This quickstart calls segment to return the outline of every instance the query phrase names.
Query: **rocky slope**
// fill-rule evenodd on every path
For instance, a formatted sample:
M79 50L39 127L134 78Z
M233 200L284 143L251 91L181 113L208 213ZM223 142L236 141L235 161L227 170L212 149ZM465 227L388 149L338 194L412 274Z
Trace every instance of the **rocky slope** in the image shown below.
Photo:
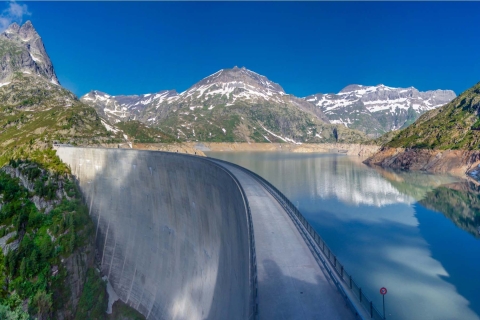
M365 140L365 136L357 131L350 130L341 125L331 125L321 109L306 101L286 93L281 86L250 70L236 67L232 69L223 69L203 79L182 93L178 93L172 90L137 96L113 96L97 91L93 91L82 97L82 101L94 107L99 113L112 122L131 120L138 120L152 127L157 127L183 141L236 142L289 142L293 143L308 142L356 142Z
M480 151L470 150L438 150L411 148L398 148L382 147L379 151L364 162L369 165L400 170L416 170L437 173L448 173L463 176L469 171L476 170L480 162Z
M406 88L394 88L383 85L373 86L349 85L343 89L337 94L316 94L305 98L305 100L321 108L331 123L340 123L350 128L359 130L368 134L373 137L377 137L387 132L406 127L416 120L419 116L425 112L439 107L449 102L456 97L455 93L450 90L438 90L421 92L412 87Z
M60 84L54 70L53 65L46 51L42 40L30 21L28 21L20 27L18 24L14 23L8 27L6 31L0 34L0 54L1 58L0 63L1 67L0 74L0 85L4 85L10 81L15 72L19 72L36 75L41 75L54 84Z

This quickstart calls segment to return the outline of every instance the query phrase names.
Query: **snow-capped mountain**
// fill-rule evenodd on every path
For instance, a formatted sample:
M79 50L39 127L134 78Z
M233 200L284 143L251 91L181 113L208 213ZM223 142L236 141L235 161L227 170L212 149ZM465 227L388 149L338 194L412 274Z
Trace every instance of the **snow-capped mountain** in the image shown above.
M82 97L82 101L95 107L101 115L113 122L132 120L138 120L155 127L160 127L180 139L206 141L289 141L294 142L347 141L359 141L363 139L361 133L351 131L341 126L331 126L321 109L305 100L286 93L281 86L258 74L245 68L235 67L231 69L223 69L203 79L185 91L179 94L174 90L135 96L111 96L103 92L93 91Z
M108 119L113 123L121 121L134 120L138 120L144 113L147 106L154 109L158 109L161 106L169 105L178 100L179 96L175 90L165 90L154 94L132 95L127 96L125 95L112 96L103 92L95 90L83 96L81 100L86 103L95 106L100 115Z
M54 70L53 65L46 51L42 40L30 21L28 21L20 27L17 23L11 24L4 32L0 34L0 50L2 54L1 61L0 82L5 83L9 81L13 76L14 72L22 72L26 74L39 75L45 77L51 82L58 85L59 82Z
M263 76L244 68L235 67L231 69L223 69L203 79L185 91L179 94L174 90L161 91L155 94L149 94L125 96L124 95L114 96L98 91L92 91L81 98L84 102L97 105L99 112L114 121L123 121L129 119L139 119L154 124L166 116L168 112L180 108L187 108L191 110L206 107L210 110L218 106L232 106L239 103L246 103L251 104L266 103L284 105L291 105L311 114L321 120L329 122L322 111L301 99L294 96L286 94L282 87Z
M437 90L421 92L413 87L405 88L394 88L383 85L373 86L349 85L342 90L337 94L316 94L305 98L305 100L321 108L325 115L329 118L331 123L342 124L353 129L357 129L374 136L378 136L386 132L404 127L410 124L426 111L439 107L453 100L456 96L454 92L450 90Z

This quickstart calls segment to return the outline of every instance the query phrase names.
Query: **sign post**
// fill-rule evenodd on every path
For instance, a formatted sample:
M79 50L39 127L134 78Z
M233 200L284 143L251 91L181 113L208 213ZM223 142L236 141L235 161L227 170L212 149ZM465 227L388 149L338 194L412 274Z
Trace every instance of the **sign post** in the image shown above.
M385 296L387 293L387 289L384 287L383 286L380 290L380 294L382 294L383 300L383 311L384 319L386 319L385 312Z

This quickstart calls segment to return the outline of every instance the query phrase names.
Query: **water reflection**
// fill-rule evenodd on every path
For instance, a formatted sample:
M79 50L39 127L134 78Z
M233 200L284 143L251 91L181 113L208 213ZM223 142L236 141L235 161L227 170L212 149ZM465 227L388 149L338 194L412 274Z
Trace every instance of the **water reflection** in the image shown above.
M427 193L420 203L427 208L443 213L447 217L454 222L456 226L461 228L476 237L480 239L480 187L475 183L471 181L461 181L463 182L454 183L441 186Z
M371 299L381 310L381 297L377 290L384 285L389 291L386 298L388 319L479 319L480 309L480 277L476 276L480 268L480 241L473 236L479 225L480 195L477 185L448 176L429 175L418 173L401 173L369 168L357 160L346 156L318 154L256 153L210 153L209 155L237 163L258 173L274 184L292 200L329 245Z

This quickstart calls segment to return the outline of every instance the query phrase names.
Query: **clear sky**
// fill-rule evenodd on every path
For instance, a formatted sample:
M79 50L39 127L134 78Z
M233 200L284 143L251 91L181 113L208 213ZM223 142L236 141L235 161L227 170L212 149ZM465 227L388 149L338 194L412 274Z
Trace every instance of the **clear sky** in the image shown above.
M421 90L440 89L452 89L458 94L480 81L480 2L472 2L233 2L24 2L23 21L30 19L42 37L61 83L80 96L93 89L113 94L139 94L171 89L181 92L203 78L221 69L242 66L261 74L278 83L289 93L300 96L318 93L337 92L349 84L376 85L382 83L389 86L404 87L413 86Z

